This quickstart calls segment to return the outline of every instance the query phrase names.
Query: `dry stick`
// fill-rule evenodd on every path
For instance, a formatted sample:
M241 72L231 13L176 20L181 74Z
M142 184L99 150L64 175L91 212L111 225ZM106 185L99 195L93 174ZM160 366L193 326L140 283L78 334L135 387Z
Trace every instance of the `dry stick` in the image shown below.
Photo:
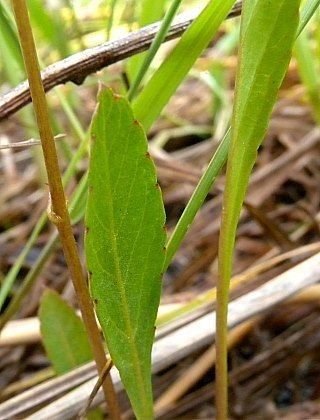
M38 60L27 8L25 0L12 0L20 41L29 82L32 99L40 135L48 179L50 194L48 214L49 219L56 225L59 233L65 257L75 289L79 305L100 376L102 376L107 360L94 312L73 234L60 174L54 138L50 124L49 113L41 78ZM120 419L120 412L110 375L102 385L112 419Z
M156 35L162 22L147 26L120 39L102 44L85 50L75 54L65 59L52 64L41 72L44 89L46 92L61 84L64 84L71 81L78 85L82 84L86 77L90 74L94 73L103 68L148 49ZM31 102L29 87L27 82L23 82L0 98L0 121L10 116L26 105ZM182 14L177 16L166 37L165 41L177 38L186 30L196 17L196 14ZM230 18L237 16L241 13L241 2L235 4L227 17Z

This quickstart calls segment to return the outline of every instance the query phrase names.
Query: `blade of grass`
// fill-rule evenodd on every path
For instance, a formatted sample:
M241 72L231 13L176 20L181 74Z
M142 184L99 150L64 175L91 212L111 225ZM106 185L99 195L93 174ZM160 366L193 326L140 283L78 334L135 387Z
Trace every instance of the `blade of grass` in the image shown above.
M147 131L159 115L196 60L212 39L216 33L220 25L227 15L236 0L211 0L208 4L183 35L176 46L168 57L153 75L142 91L133 103L133 109L136 116Z
M128 93L128 100L130 101L134 98L141 83L154 57L164 40L172 22L177 12L182 0L172 0L171 5L166 14L163 20L159 30L151 45L149 50L141 64L141 65L133 82Z
M294 50L294 54L298 64L298 68L301 79L306 88L308 97L313 110L314 117L318 125L320 124L320 81L318 64L314 56L315 52L312 51L311 41L309 38L308 33L305 29L300 35L296 41Z
M11 269L9 271L1 285L0 292L0 309L2 308L4 303L10 292L20 270L27 256L31 250L35 243L40 233L44 227L48 220L47 212L43 212L39 219L23 249L19 255ZM63 177L63 186L67 185L72 178L76 172L77 166L81 159L84 155L87 149L88 143L88 137L83 137L82 141L79 147L73 157Z
M219 252L219 278L217 286L216 337L217 358L216 369L216 404L218 420L224 420L228 417L227 390L227 320L229 285L231 276L236 229L250 174L256 159L257 150L263 139L275 100L278 91L288 66L299 21L299 10L300 0L257 0L253 1L245 0L242 14L239 58L231 134L231 142L227 167L226 183L223 199L223 209L220 233Z
M56 246L58 242L58 232L54 231L51 235L45 246L41 251L37 259L23 281L22 285L14 295L4 313L0 317L0 332L5 325L14 315L18 310L23 300L30 291ZM76 224L83 218L87 194L87 174L84 174L79 183L71 199L70 209L70 213L72 220L72 224ZM29 245L29 240L26 246Z
M165 264L165 269L167 269L172 260L175 253L182 242L188 229L191 225L206 196L209 192L216 178L219 174L227 159L230 141L230 128L205 171L197 186L195 191L189 201L167 244L167 250ZM312 15L308 14L308 19L304 21L304 25L300 23L297 36L299 36L307 23L311 19ZM308 2L303 9L302 7L302 14L307 15L305 8L308 8Z
M68 167L63 177L63 184L65 187L76 173L76 167L87 150L88 139L80 123L67 100L59 88L56 88L55 91L59 98L62 106L71 125L81 142ZM0 288L0 310L10 292L18 274L28 254L35 243L40 233L48 220L46 211L41 216L36 225L24 248L16 260L14 264L6 276ZM23 62L18 39L16 31L15 33L14 19L10 11L4 8L5 13L4 17L7 23L1 28L0 34L7 29L7 27L11 28L10 34L13 38L14 42L18 44L20 55L22 61L19 60L19 56L14 56L10 62L5 61L5 65L8 66L8 70L12 69L13 66L18 65L22 73L23 69ZM33 115L30 116L32 110L24 110L22 117L23 121L29 121L33 120ZM13 84L19 83L16 79L16 75L11 76L12 72L10 70L10 75ZM33 128L29 134L34 134ZM1 3L0 8L5 6ZM5 48L2 48L2 53Z
M156 0L158 1L150 0L140 0L138 4L138 17L137 22L140 28L158 21L162 19L164 11L166 0ZM127 70L130 81L134 80L137 76L138 72L141 67L146 55L145 53L141 53L137 55L130 58L127 62Z
M30 89L41 140L43 153L47 172L50 195L50 202L49 218L56 226L59 232L65 257L75 289L79 304L99 373L102 373L107 361L89 294L72 230L71 223L63 188L53 134L51 128L49 114L44 89L42 84L38 60L27 8L25 0L12 0L25 66L28 76ZM110 413L116 419L120 417L115 392L109 375L103 386Z
M113 25L115 12L115 9L117 5L118 0L109 0L110 4L110 12L109 17L107 21L107 41L109 41L111 36L111 33Z
M189 227L193 221L199 209L203 203L215 180L225 163L227 158L230 141L230 128L210 161L208 166L195 189L193 194L183 212L172 234L167 243L167 249L164 267L165 271L167 269L174 255L178 249Z
M302 31L310 20L319 6L320 4L320 0L307 0L304 5L301 11L300 20L298 29L298 33L301 33Z

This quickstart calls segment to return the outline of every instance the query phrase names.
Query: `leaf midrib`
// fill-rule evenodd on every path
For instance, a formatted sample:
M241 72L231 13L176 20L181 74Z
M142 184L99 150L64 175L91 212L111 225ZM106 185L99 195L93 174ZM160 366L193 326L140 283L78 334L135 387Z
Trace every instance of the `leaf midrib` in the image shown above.
M121 308L125 322L126 331L128 340L134 359L133 365L137 378L137 386L139 390L141 400L143 401L143 406L148 407L143 385L144 381L140 366L138 352L133 340L133 331L128 310L128 304L123 283L123 278L119 264L119 256L118 247L115 239L116 233L114 215L114 204L113 195L110 186L110 173L108 169L107 172L108 181L105 183L109 199L106 200L106 205L109 210L110 217L111 243L111 247L114 257L116 272L115 280L119 291L120 297L122 303ZM107 138L107 130L106 124L103 124L103 134L102 138ZM106 159L109 160L109 154L105 142L103 142L106 154Z

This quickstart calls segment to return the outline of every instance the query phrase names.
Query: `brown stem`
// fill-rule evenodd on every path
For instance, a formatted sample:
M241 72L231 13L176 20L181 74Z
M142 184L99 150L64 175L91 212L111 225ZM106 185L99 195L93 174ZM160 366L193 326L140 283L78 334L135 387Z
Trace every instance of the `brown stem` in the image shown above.
M92 48L87 49L51 65L41 72L44 89L46 92L58 85L66 83L70 81L81 85L87 76L103 68L148 49L152 42L162 22L149 25L118 40L109 42ZM31 101L30 91L27 81L25 81L9 92L0 98L0 121L12 115ZM196 16L185 18L180 15L170 29L165 40L167 41L179 37L188 27L192 23ZM228 18L238 16L241 12L241 2L237 2L228 16Z
M39 65L27 8L25 0L12 0L23 55L28 78L41 141L47 173L50 193L49 208L49 219L55 224L58 229L65 257L74 286L80 308L99 373L102 377L107 360L90 297L73 234L60 174L54 138L50 124L49 113L40 74ZM120 419L120 412L110 375L109 374L103 385L106 399L112 419Z

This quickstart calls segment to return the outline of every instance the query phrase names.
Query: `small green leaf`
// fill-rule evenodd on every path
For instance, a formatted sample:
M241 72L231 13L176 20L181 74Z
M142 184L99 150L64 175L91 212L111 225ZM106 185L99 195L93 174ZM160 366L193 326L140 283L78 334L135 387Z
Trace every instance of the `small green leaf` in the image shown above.
M165 233L164 228L165 216L161 194L156 178L155 167L147 151L147 142L146 137L139 123L134 118L128 100L115 95L108 89L103 89L99 95L99 103L92 124L92 139L89 175L89 190L86 217L87 230L85 244L91 291L96 307L97 314L104 333L111 356L120 373L124 385L138 419L151 419L153 415L151 377L151 352L154 336L154 329L161 289L161 274L164 262Z
M288 66L299 22L299 0L245 0L242 14L239 59L233 115L231 130L231 142L227 167L226 184L224 193L219 252L219 279L217 291L218 300L217 305L217 355L217 398L218 418L226 417L227 381L227 350L226 346L227 330L227 315L228 293L232 267L233 253L236 230L251 171L255 162L257 151L265 134L272 109L275 102L278 90L281 84Z
M57 374L61 374L70 370L91 360L93 357L82 320L78 317L73 309L55 292L51 290L46 290L42 298L39 312L42 340L48 356Z

